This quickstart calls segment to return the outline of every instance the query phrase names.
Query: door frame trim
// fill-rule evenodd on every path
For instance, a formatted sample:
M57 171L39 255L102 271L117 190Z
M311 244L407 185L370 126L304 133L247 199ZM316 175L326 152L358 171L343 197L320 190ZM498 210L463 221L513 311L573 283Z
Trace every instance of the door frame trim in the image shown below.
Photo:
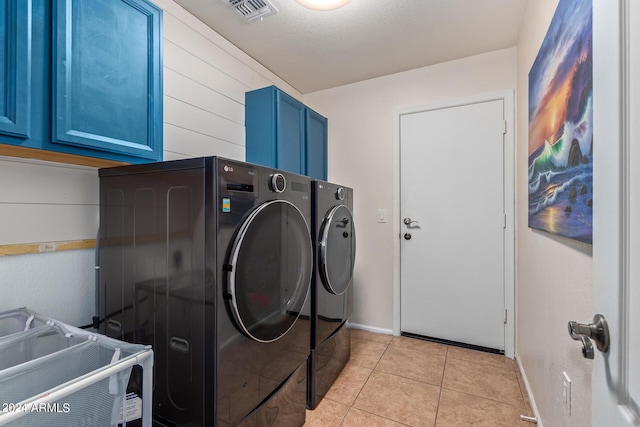
M457 107L476 103L500 100L504 101L504 119L507 124L504 139L504 205L506 220L504 255L505 292L504 296L505 306L507 310L507 321L505 327L505 357L514 358L515 352L515 202L515 127L514 90L505 90L410 107L394 109L393 122L393 229L393 242L393 334L398 337L401 331L400 300L401 285L400 270L400 229L400 120L403 115L446 108Z

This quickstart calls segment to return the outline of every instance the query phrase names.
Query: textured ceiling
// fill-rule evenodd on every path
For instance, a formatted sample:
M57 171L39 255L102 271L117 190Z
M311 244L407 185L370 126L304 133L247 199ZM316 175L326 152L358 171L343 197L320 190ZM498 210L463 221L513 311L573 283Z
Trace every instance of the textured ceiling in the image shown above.
M306 9L293 0L271 0L280 12L264 18L248 22L222 0L174 0L180 5L303 94L403 71L510 47L515 47L527 0L353 0L341 9L333 11L314 11Z

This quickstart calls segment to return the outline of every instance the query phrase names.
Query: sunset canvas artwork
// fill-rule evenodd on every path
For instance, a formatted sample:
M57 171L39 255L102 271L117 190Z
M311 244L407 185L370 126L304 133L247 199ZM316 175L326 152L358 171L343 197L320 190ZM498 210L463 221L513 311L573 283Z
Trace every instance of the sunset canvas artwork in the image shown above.
M528 160L529 227L545 231L587 243L592 243L593 191L593 117L592 38L592 0L560 0L547 33L529 74L529 125Z

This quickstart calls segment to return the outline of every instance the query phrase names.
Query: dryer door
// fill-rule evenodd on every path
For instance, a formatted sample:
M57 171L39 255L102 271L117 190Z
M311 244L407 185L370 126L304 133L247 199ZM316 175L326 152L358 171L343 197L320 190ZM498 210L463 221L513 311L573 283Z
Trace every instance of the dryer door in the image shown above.
M241 226L236 236L230 255L228 277L228 281L232 313L239 327L245 335L259 342L272 342L284 336L296 321L300 314L309 290L313 266L311 238L307 222L298 208L290 202L282 200L274 200L261 205L250 214Z
M337 205L330 210L323 223L320 234L321 238L319 252L319 270L323 284L328 291L339 296L346 292L352 277L355 259L355 250L356 246L354 225L351 211L344 205Z

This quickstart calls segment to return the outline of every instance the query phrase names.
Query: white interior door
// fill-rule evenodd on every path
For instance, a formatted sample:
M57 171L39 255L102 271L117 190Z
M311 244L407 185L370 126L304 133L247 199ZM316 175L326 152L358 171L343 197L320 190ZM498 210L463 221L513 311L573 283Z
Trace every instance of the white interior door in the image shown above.
M400 239L400 328L403 332L501 350L505 350L505 295L504 236L505 220L504 197L504 153L505 116L503 98L400 114Z
M638 144L640 133L640 6L636 0L593 0L594 99L594 202L593 247L594 281L593 299L594 312L604 315L608 322L611 339L609 350L604 353L596 351L592 383L592 426L640 426L640 262L640 150Z

